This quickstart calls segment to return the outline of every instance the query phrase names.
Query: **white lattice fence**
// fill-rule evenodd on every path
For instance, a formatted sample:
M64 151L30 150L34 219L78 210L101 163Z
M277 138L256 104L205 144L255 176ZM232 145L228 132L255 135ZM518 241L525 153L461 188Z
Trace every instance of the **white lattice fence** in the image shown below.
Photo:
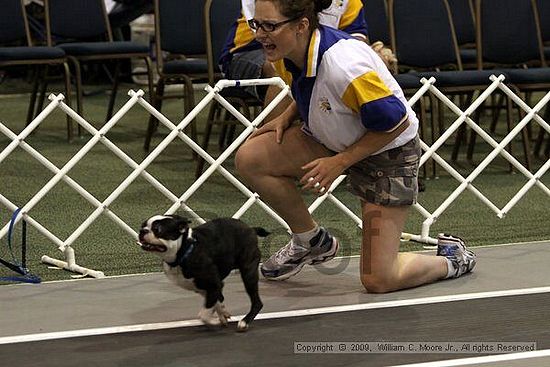
M265 117L289 92L289 87L279 78L256 80L232 81L222 80L213 87L206 87L207 94L183 120L175 124L150 105L143 97L143 91L129 91L130 98L114 116L98 130L64 103L62 95L50 96L50 103L18 136L0 122L0 132L13 141L0 154L0 163L19 146L53 173L53 177L21 208L20 215L11 220L16 223L23 218L31 225L53 242L64 253L65 261L43 256L41 261L76 272L95 277L104 277L103 272L84 268L76 264L73 244L101 214L105 214L133 238L137 240L137 233L109 208L137 177L141 176L172 203L165 213L173 213L182 208L200 223L205 221L187 203L189 199L207 180L216 171L248 198L232 217L239 218L253 205L257 204L284 227L289 229L285 221L222 165ZM455 104L434 86L435 79L422 80L423 85L409 101L412 106L427 93L431 93L445 103L458 117L431 147L421 141L424 153L421 159L421 166L431 157L461 184L431 213L419 203L414 206L424 218L421 234L404 234L402 238L432 244L436 241L430 237L430 227L465 190L470 190L499 217L503 217L525 194L529 189L536 185L550 197L550 190L539 180L550 167L550 159L536 173L531 173L508 152L504 148L532 119L550 133L550 127L538 114L550 99L550 92L544 96L536 106L531 108L503 83L504 76L493 77L490 84L465 111L461 111ZM55 110L61 109L93 136L63 167L57 167L24 140ZM61 179L96 208L64 241L30 216L32 210ZM107 132L111 130L129 110L137 104L154 116L171 131L141 163L136 162L106 137ZM68 172L99 143L103 144L133 170L105 200L100 201L69 177ZM216 160L184 133L185 127L213 100L217 100L246 127L230 146ZM177 137L200 155L210 166L186 191L178 196L169 190L147 171L148 167ZM494 150L465 178L435 152L462 124L466 124L492 146ZM469 117L497 88L508 96L527 113L527 114L502 141L497 142ZM501 210L473 185L473 181L499 154L509 161L518 171L526 176L528 181ZM282 89L271 104L252 121L248 120L218 93L224 88L248 85L278 85ZM361 228L361 219L332 193L346 177L341 175L323 196L319 197L308 208L312 213L327 200L335 205ZM12 212L16 212L17 206L0 193L0 202ZM9 222L0 231L0 240L8 233Z

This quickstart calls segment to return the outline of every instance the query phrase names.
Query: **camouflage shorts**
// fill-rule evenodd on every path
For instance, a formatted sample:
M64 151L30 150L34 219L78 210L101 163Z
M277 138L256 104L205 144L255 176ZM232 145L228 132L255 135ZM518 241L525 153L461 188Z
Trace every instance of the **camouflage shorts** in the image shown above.
M411 205L416 202L418 191L418 186L417 177L419 160L421 153L418 137L404 145L367 158L353 165L348 171L348 189L363 200L377 205L390 206Z

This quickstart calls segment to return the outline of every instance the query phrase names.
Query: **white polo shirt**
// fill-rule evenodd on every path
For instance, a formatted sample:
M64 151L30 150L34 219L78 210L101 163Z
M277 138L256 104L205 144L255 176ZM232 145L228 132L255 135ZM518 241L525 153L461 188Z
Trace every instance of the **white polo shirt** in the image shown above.
M347 33L328 27L320 26L312 35L305 64L301 71L288 59L284 60L285 67L292 75L292 94L297 103L300 114L304 122L303 130L331 150L341 152L361 138L368 131L391 131L408 119L410 125L403 133L376 153L404 145L416 136L418 129L418 120L413 110L409 107L401 89L380 57L365 43L352 37Z

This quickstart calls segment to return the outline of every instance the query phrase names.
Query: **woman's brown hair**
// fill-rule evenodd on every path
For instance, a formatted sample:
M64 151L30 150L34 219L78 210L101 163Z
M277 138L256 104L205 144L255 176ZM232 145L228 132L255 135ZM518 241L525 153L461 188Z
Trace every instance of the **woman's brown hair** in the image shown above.
M315 29L319 26L318 13L330 7L332 0L271 0L276 3L281 14L290 19L303 16L309 19L311 29Z

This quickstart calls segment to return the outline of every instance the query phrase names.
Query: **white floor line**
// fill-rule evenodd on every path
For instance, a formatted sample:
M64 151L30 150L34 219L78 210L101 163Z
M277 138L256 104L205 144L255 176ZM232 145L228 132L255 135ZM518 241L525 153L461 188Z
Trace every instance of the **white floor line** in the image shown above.
M545 350L525 352L493 355L477 357L465 358L449 360L445 360L421 363L389 366L392 367L442 367L463 366L477 364L482 364L506 361L545 357L550 355L550 348Z
M550 293L550 286L544 287L528 288L499 291L472 293L401 300L349 305L325 307L308 309L262 313L257 316L256 320L274 319L318 315L332 313L366 310L440 303L511 296L547 293ZM26 342L50 340L77 337L112 334L140 331L188 327L197 326L203 324L198 320L186 320L180 321L120 326L42 333L0 337L0 345ZM241 319L244 315L232 317L230 321L234 322Z

